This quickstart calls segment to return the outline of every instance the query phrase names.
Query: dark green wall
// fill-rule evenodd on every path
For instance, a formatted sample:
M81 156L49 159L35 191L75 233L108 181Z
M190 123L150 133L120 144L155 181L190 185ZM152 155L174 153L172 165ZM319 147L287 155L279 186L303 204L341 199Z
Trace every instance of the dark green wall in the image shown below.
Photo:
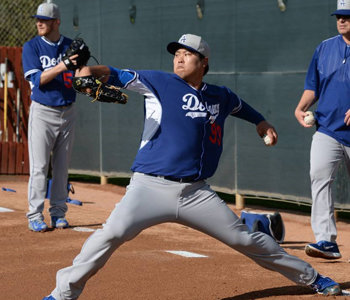
M196 5L198 0L132 0L128 1L86 0L57 0L62 16L61 32L71 38L80 33L100 63L112 65L120 68L172 70L172 57L166 50L167 43L178 39L184 32L202 35L211 47L210 70L204 80L210 83L228 86L261 112L277 128L279 135L279 144L274 148L265 147L255 131L255 125L230 117L225 126L225 148L217 174L209 182L225 191L275 196L301 201L310 201L309 167L309 148L314 129L303 129L294 118L294 110L302 93L306 71L315 47L323 40L337 34L335 18L329 15L336 9L336 0L288 0L286 12L280 11L275 0L205 0L204 14L202 19L197 18ZM100 172L107 174L127 173L137 150L143 124L143 113L142 96L130 93L129 103L125 106L92 103L84 96L78 97L79 118L72 165L72 169ZM129 9L133 4L136 8L135 24L130 22ZM338 203L347 201L339 197Z

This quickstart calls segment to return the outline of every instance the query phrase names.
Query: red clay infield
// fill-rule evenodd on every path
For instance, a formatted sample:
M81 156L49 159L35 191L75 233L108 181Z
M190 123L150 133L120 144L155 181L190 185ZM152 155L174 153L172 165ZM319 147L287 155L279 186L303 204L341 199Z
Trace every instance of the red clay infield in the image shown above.
M322 295L315 295L309 288L298 286L279 274L263 269L249 259L217 241L190 228L174 224L164 224L147 229L133 240L125 244L116 251L103 269L88 281L86 288L79 299L84 300L191 300L280 299L325 299ZM77 227L95 229L101 226L124 193L125 189L114 185L102 185L73 182L75 193L71 198L83 201L83 206L69 205L68 219L72 228L41 233L35 233L28 230L25 214L27 209L27 176L0 176L0 206L15 211L0 213L0 299L9 300L15 299L32 300L40 300L54 288L56 271L61 268L70 265L91 232L83 232L72 230ZM331 261L308 257L304 252L305 243L314 242L309 215L280 210L286 229L285 241L282 245L286 251L303 259L310 263L321 273L331 277L340 283L343 289L350 289L350 222L338 221L338 242L343 258ZM166 252L169 250L190 252L207 256L203 258L189 258ZM350 297L338 296L326 299L348 299ZM10 188L17 192L2 191L2 187ZM260 210L256 207L247 207L246 210ZM233 205L228 206L240 215ZM49 219L46 211L46 220ZM45 211L48 206L46 202Z

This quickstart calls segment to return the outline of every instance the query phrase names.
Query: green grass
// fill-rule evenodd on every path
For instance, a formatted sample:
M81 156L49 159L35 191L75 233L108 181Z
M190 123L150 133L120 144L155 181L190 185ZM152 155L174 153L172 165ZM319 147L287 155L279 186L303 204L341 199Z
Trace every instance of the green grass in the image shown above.
M266 208L277 209L281 209L298 211L307 213L311 213L311 206L307 204L303 204L290 201L286 201L282 199L273 199L261 197L244 196L244 201L246 206L258 206ZM223 193L218 192L218 195L226 202L235 204L235 195Z
M288 200L278 199L272 199L261 197L253 197L245 196L244 198L245 206L251 208L256 207L273 209L277 211L280 210L285 210L304 213L311 216L311 204L303 203L299 203ZM346 210L337 210L337 216L338 220L350 221L350 211ZM235 195L222 193L218 192L218 194L225 202L235 204Z
M267 208L275 210L285 210L299 212L311 215L311 205L307 204L298 203L290 201L286 201L282 199L272 199L261 197L255 197L245 196L244 199L246 207L252 207ZM75 182L95 183L100 184L100 177L96 176L76 174L69 174L69 181ZM126 177L108 177L107 182L114 185L125 187L129 184L130 178ZM227 203L235 204L235 195L218 192L219 197L223 199ZM341 211L337 211L338 216L338 220L350 220L350 211Z
M68 179L70 181L89 183L100 183L100 177L98 176L85 175L75 174L69 174Z

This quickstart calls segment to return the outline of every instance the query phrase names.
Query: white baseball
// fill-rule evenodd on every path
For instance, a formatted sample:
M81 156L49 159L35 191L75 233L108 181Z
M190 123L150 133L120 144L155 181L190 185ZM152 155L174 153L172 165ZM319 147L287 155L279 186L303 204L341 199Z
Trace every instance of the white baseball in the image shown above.
M304 122L308 125L314 125L315 123L315 118L313 112L309 111L307 111L306 114L307 114L304 118Z
M272 142L269 136L268 135L264 135L263 139L266 146L267 144L267 146L271 145Z

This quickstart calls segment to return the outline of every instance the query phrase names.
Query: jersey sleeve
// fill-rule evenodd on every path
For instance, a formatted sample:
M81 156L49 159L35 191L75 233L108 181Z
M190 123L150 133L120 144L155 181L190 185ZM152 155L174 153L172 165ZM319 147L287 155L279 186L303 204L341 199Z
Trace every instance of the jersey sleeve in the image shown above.
M122 88L127 88L127 87L131 81L132 82L135 78L136 76L136 72L128 70L123 70L113 67L109 66L110 72L111 72L109 78L108 83Z
M28 41L27 43L25 43L23 47L22 58L23 70L25 79L29 81L31 79L31 75L32 75L38 72L42 72L42 66L39 57L34 48Z
M228 89L230 99L233 104L233 107L230 112L231 115L245 120L252 123L257 124L265 119L262 115L237 95L230 90Z
M318 48L317 48L313 55L312 59L309 66L306 77L304 87L305 90L310 90L315 91L315 94L318 98L319 94L319 91L318 93L319 87L319 77L317 68L318 62L318 55L319 53Z
M148 70L131 70L127 69L121 70L113 67L109 67L111 72L108 83L128 90L133 91L145 96L150 93L159 96L159 93L162 93L167 85L165 83L169 78L169 74L160 71ZM159 100L162 97L158 97Z
M38 71L38 72L30 74L30 78L28 79L31 83L32 84L37 87L41 86L40 85L40 81L42 72L40 71Z
M262 115L251 106L247 103L241 99L241 108L237 111L230 114L232 115L245 120L256 125L262 121L266 120L265 119Z

